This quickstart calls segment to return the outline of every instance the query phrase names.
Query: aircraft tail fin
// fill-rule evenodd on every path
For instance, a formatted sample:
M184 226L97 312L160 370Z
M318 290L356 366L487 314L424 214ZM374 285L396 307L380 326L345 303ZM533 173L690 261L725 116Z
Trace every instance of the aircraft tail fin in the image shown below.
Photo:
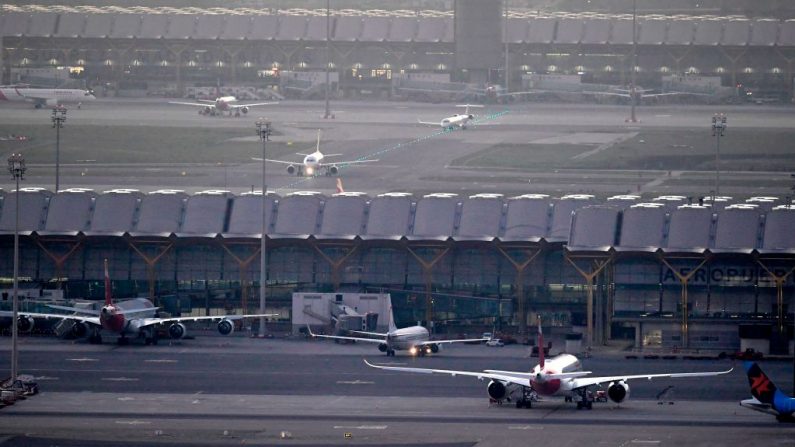
M390 305L389 309L388 314L388 332L391 333L397 330L397 329L394 318L393 309Z
M542 316L538 315L538 331L537 335L538 337L537 344L539 356L539 368L543 371L545 364L545 359L544 346L543 335L541 325L541 317Z
M336 192L338 193L342 193L344 192L344 188L342 183L342 179L338 177L336 180Z
M319 152L320 150L319 148L320 146L321 130L319 129L318 128L317 135L316 152Z
M108 264L108 260L106 258L104 261L104 270L105 278L104 276L105 286L105 305L112 305L113 303L111 289L111 284L109 274Z
M753 397L763 403L772 405L776 394L778 390L776 386L755 362L745 362L744 365Z

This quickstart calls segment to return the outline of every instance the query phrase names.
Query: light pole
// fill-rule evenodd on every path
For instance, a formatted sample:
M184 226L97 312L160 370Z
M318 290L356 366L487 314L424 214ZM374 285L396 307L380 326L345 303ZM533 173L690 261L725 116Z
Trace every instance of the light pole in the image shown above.
M330 39L330 0L326 0L326 59L325 82L326 83L325 90L325 108L324 119L328 119L330 115L329 94L330 96L330 68L331 62Z
M720 138L724 136L725 131L727 127L727 119L726 114L720 113L714 115L712 118L712 136L716 138L716 142L715 181L715 193L713 197L713 203L715 202L715 198L719 195L720 173L719 167L720 163Z
M64 107L56 107L52 109L52 114L51 119L53 124L52 125L56 130L56 159L55 182L55 192L56 194L59 190L60 185L59 180L60 151L60 130L66 120L67 109Z
M630 72L630 93L631 115L628 121L632 123L637 123L636 114L636 102L638 99L636 84L636 77L635 68L637 64L637 27L636 20L637 16L636 11L636 0L633 0L632 39L632 52Z
M24 157L20 154L12 154L8 160L8 168L16 183L15 198L15 225L14 236L13 281L12 316L12 345L11 368L11 386L18 376L18 317L19 308L18 298L19 230L19 187L20 181L23 177L26 170Z
M256 123L257 134L262 142L262 214L260 255L260 294L259 313L264 315L266 304L266 284L267 286L266 267L267 258L266 251L266 235L267 231L266 212L267 196L266 173L266 147L271 131L271 122L260 118ZM260 317L258 337L263 338L266 334L265 317Z

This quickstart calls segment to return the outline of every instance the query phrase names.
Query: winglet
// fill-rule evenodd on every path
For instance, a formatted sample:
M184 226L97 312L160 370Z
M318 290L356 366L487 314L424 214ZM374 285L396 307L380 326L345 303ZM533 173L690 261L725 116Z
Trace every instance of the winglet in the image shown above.
M306 324L307 330L309 335L313 338L317 336L312 332L310 325L308 323Z
M538 339L537 343L539 355L539 367L542 372L544 370L545 362L544 344L543 339L543 335L541 325L541 318L540 313L537 318L538 320Z
M111 286L110 278L109 277L108 260L107 257L104 261L105 285L105 305L112 305L113 303L112 299Z
M320 151L319 147L320 145L321 131L319 128L317 132L317 136L316 151L318 152Z
M744 365L753 397L762 403L772 405L774 402L774 397L777 392L777 388L774 384L755 362L745 362Z

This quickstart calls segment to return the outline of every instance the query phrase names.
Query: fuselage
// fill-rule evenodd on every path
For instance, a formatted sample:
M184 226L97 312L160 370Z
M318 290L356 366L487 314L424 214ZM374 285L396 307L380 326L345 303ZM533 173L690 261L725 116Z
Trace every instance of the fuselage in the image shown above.
M137 298L103 306L100 313L100 322L103 329L120 334L137 334L141 326L135 323L142 320L140 319L155 317L156 309L150 300L142 298Z
M427 329L421 326L410 326L412 327L403 328L395 330L387 335L387 343L390 348L394 350L410 350L418 344L428 341L430 337Z
M553 358L546 360L543 370L540 365L536 365L532 371L535 377L530 380L533 389L540 395L554 396L555 395L570 395L572 390L571 379L562 379L543 380L544 375L549 374L556 374L576 372L582 371L582 366L577 357L569 354L561 354Z
M312 153L305 156L303 162L305 175L310 176L314 174L320 166L324 156L320 151L316 151Z
M456 126L461 127L465 126L470 119L472 119L472 116L468 114L457 114L452 116L444 118L440 123L441 127L446 128L451 128Z
M217 110L227 111L230 110L230 105L238 100L233 96L225 96L223 97L216 98L215 102L215 106Z
M21 87L5 87L0 89L0 100L15 101L45 101L48 103L73 103L89 101L96 99L94 95L89 91L80 89L45 89Z

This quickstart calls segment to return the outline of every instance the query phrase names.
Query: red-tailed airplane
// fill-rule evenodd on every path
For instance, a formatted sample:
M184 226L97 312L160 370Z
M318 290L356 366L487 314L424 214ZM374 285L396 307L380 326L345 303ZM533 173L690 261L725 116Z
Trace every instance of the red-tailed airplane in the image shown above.
M230 335L234 330L234 320L249 318L275 316L279 314L259 314L179 317L161 318L156 316L157 308L146 298L137 298L114 303L111 292L111 285L108 270L108 263L105 259L105 302L101 310L97 310L53 305L48 306L54 309L75 312L70 315L50 313L19 312L19 330L24 333L33 330L35 318L70 320L74 322L70 330L75 337L87 337L91 343L101 343L101 329L118 335L118 345L129 344L129 336L144 339L145 344L158 344L157 327L169 323L168 334L172 339L181 339L187 334L183 321L219 320L217 328L222 335ZM0 315L6 317L11 316L11 312L3 311Z
M294 174L297 176L311 176L318 175L322 169L327 176L338 174L340 167L357 164L377 162L377 159L363 159L347 161L332 162L324 161L328 157L336 157L344 154L325 154L320 151L320 130L318 130L316 147L314 152L310 153L298 153L295 155L300 155L304 157L301 163L283 160L265 159L266 162L287 165L286 170L288 174ZM262 158L252 157L252 160L262 161Z
M201 108L198 113L207 116L223 116L225 112L229 116L239 117L243 114L247 114L252 107L278 104L278 102L269 102L257 103L237 104L238 99L234 96L220 96L220 90L217 97L213 100L205 100L199 99L197 103L183 102L173 101L168 104L187 105Z
M775 385L755 362L745 361L744 365L751 390L752 398L740 401L741 406L757 411L774 415L779 422L795 422L795 397L788 396L778 389Z
M21 85L19 86L0 86L0 101L21 102L32 102L37 109L47 106L55 106L66 103L74 103L81 104L87 101L92 101L96 99L94 95L90 90L78 89L52 88L35 88Z
M589 377L591 371L584 371L578 358L569 354L561 354L545 362L543 342L539 318L538 342L539 350L539 363L530 372L490 370L479 372L403 367L396 367L377 365L364 361L368 366L385 370L432 374L446 374L452 376L467 376L476 377L481 380L490 379L487 392L491 400L501 403L505 400L510 401L514 394L520 395L515 404L517 408L531 408L533 402L539 400L539 396L563 396L566 402L573 402L576 396L578 409L591 409L593 400L588 388L596 385L607 384L607 397L614 402L619 403L627 399L630 393L630 388L627 382L634 379L698 377L710 377L729 373L732 369L726 371L708 372L629 375L618 375L602 377Z

